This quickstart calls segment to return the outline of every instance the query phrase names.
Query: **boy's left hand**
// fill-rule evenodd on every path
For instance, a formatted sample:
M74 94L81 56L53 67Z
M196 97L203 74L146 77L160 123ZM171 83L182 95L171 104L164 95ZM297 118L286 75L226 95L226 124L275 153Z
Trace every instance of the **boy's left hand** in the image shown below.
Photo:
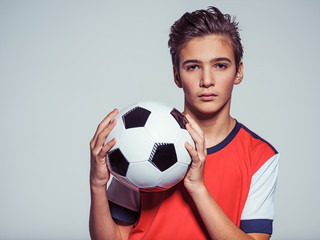
M195 144L195 149L190 143L186 142L185 146L191 156L192 160L190 167L184 179L184 184L186 188L190 194L194 193L197 190L199 190L205 187L204 180L204 169L207 152L205 141L204 133L199 126L190 116L191 115L186 115L186 117L189 122L186 127L193 140Z

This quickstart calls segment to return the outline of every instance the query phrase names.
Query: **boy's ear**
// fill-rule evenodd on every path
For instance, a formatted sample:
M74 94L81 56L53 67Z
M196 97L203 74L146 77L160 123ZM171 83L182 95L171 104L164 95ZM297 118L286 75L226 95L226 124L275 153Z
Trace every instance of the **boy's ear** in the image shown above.
M240 84L243 79L243 63L242 60L239 64L238 70L235 77L234 83L235 85Z
M174 65L173 68L174 80L176 84L179 88L182 88L182 84L180 78L179 73L176 67Z

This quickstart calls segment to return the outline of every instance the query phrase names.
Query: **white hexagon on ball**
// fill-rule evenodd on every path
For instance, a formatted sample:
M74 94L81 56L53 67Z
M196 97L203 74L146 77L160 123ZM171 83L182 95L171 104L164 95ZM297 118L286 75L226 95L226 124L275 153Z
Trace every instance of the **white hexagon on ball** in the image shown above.
M170 168L163 172L161 175L159 183L159 187L165 188L166 189L170 188L176 184L176 183L181 181L184 177L189 167L188 165L181 163L178 162Z
M139 188L145 189L148 188L152 188L158 186L158 183L160 178L161 172L156 168L149 162L147 161L143 161L145 162L130 163L129 166L127 174L127 178L135 185Z
M148 160L149 157L152 151L154 143L153 140L148 133L145 128L141 127L137 128L133 128L127 129L125 130L121 140L120 147L121 150L123 154L129 161L130 162L139 162Z
M150 134L154 140L156 142L160 142L173 143L175 140L180 131L180 127L179 125L170 113L172 109L168 108L166 109L161 109L151 113L145 127Z

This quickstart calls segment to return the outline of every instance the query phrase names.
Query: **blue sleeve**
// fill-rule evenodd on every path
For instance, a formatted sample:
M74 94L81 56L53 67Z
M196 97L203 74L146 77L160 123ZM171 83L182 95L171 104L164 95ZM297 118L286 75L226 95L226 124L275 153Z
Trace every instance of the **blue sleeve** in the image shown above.
M240 225L240 229L246 233L263 233L270 234L271 236L272 232L273 220L267 219L255 219L253 220L241 220Z
M139 213L125 208L118 205L110 201L109 202L109 206L112 217L112 218L126 223L133 224L136 222L139 216Z
M110 211L113 218L114 219L131 224L135 223L139 216L140 212L140 193L129 188L120 183L117 179L113 178L107 190L108 199Z

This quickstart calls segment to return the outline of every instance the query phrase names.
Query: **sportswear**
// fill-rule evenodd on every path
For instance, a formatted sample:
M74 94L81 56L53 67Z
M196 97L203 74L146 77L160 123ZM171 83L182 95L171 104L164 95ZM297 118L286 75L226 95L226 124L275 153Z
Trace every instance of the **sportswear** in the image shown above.
M236 120L235 126L228 136L219 144L207 149L207 156L204 173L204 179L206 186L214 198L230 219L246 233L254 232L271 234L274 215L274 195L278 173L279 155L275 148ZM167 191L157 192L136 192L125 187L114 178L107 191L112 217L128 223L136 223L130 234L129 240L148 239L156 240L171 239L183 240L188 239L210 239L210 238L193 201L184 186L182 181Z

